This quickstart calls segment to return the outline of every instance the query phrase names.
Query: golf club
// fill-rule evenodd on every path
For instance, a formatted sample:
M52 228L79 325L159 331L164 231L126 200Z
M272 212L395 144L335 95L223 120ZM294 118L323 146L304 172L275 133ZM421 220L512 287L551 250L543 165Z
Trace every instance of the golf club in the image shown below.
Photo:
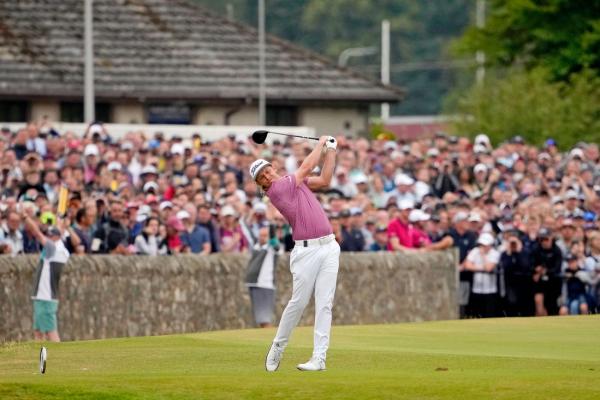
M274 134L292 137L305 139L316 140L318 141L320 139L317 137L313 137L297 135L290 134L271 131L265 130L256 130L252 135L252 139L255 143L260 144L264 143L268 134Z

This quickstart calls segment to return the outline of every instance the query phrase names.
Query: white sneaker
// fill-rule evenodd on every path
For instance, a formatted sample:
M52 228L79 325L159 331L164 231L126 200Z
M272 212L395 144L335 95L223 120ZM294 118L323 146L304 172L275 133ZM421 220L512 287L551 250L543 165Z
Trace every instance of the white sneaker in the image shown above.
M265 367L268 372L273 372L277 370L281 361L283 353L283 348L277 344L273 343L266 357L265 363Z
M319 358L312 357L309 361L303 364L298 364L297 368L302 371L315 371L326 370L325 361Z

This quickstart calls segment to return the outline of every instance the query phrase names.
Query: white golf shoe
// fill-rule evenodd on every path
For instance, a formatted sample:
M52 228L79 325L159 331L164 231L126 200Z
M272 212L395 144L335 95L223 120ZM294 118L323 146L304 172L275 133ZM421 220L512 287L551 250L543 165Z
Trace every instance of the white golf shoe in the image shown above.
M273 372L277 370L283 355L283 348L277 344L273 343L266 357L265 363L265 367L268 372Z
M312 357L309 361L303 364L298 364L297 368L302 371L317 371L326 370L325 361L319 358Z

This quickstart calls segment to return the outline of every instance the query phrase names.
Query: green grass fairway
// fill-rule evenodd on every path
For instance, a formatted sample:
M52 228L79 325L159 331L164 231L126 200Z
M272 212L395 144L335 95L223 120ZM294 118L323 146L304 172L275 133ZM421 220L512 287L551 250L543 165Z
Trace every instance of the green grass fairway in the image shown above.
M8 344L0 347L0 399L239 399L244 398L293 399L600 399L600 316L581 317L475 320L368 326L335 326L326 371L314 373L297 371L295 365L309 359L312 348L312 331L310 327L296 329L278 372L265 373L263 362L274 333L273 329L216 332L171 336L72 342L48 345L48 369L44 376L37 371L39 343Z

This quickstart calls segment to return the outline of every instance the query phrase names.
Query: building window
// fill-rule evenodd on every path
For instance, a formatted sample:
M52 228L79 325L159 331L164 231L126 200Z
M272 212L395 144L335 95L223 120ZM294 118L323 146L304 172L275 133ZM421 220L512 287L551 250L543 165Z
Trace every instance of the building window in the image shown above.
M266 113L266 124L270 126L298 126L298 108L294 106L267 106Z
M84 122L84 107L83 102L60 102L60 118L62 122L74 122L72 123ZM108 103L95 103L95 120L107 123L112 122L112 105Z
M151 104L147 106L147 119L149 124L191 124L191 109L189 105L181 103L172 103L170 104Z
M0 103L0 122L24 122L28 121L29 117L29 102L25 101L12 101L8 100L6 101L2 100Z

